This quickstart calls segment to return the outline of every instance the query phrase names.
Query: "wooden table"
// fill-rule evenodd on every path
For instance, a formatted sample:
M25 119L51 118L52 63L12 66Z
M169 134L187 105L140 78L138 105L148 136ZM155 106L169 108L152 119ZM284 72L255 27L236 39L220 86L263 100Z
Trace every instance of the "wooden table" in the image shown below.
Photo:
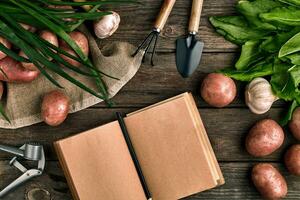
M14 200L28 199L42 200L46 199L63 200L72 199L65 179L58 162L52 146L53 141L96 127L112 120L116 111L129 112L187 91L193 92L212 144L226 180L226 184L221 187L195 195L186 199L261 199L250 180L250 169L256 162L269 162L280 168L287 180L289 188L288 199L300 199L300 178L288 174L282 163L282 157L284 152L289 145L296 142L286 130L286 142L281 149L275 153L262 159L254 158L247 154L244 147L244 140L248 130L258 119L269 118L277 120L286 108L284 102L277 102L268 114L258 116L251 113L244 104L243 97L244 85L239 83L239 97L228 107L221 109L216 109L209 106L199 97L199 87L204 76L208 73L221 68L232 66L238 55L238 48L226 41L215 33L208 21L208 17L214 15L227 15L235 13L234 8L236 0L206 0L204 5L199 36L205 43L205 48L200 67L191 78L183 79L179 76L176 70L174 53L175 49L175 39L186 34L191 1L183 0L178 0L165 28L162 32L159 42L156 60L157 65L153 67L144 63L138 73L113 99L116 104L113 108L107 108L104 104L100 104L74 114L70 115L64 124L58 127L50 127L42 123L29 127L13 130L0 130L0 141L7 144L17 146L29 141L37 141L46 146L47 164L44 175L29 182L8 195L5 199ZM142 40L151 29L151 25L160 8L161 0L143 0L144 6L126 6L116 9L122 15L122 23L117 33L107 41L103 41L101 45L114 40L127 41L136 45ZM0 187L2 188L9 183L19 175L16 170L8 166L9 155L4 153L0 152L0 171L1 175Z

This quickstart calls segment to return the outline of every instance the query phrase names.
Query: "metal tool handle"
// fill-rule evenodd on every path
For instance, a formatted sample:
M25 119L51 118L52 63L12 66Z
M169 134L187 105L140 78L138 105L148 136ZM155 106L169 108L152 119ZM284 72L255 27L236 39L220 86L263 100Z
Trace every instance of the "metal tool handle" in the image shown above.
M6 187L0 192L0 198L4 196L10 191L14 189L23 183L27 181L36 176L38 176L42 174L42 172L40 170L32 169L30 170L29 170L22 175Z
M193 33L194 34L198 32L199 28L200 21L201 15L202 10L203 0L193 0L192 9L190 18L189 27L189 33Z
M177 0L164 0L164 2L162 6L159 14L154 25L154 28L158 30L158 31L162 30L169 16L176 1Z

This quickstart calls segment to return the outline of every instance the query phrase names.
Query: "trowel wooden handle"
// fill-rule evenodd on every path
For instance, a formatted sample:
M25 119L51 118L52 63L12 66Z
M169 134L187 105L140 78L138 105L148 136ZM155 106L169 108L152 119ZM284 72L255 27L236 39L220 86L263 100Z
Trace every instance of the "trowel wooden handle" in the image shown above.
M162 6L159 14L154 25L155 28L161 30L162 30L169 16L176 1L177 0L164 0L164 2Z
M201 16L203 1L204 0L193 0L191 15L189 25L189 32L193 32L197 33L199 29L200 20Z

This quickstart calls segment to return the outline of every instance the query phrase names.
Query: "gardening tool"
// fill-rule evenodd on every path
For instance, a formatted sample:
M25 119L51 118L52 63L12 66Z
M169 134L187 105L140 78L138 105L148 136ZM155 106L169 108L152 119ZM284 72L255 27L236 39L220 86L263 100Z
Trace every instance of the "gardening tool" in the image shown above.
M9 164L15 167L23 173L23 174L11 183L1 191L0 192L0 198L7 194L10 191L21 185L23 183L37 176L38 176L42 175L45 165L45 157L44 153L43 146L38 144L32 143L28 143L30 144L25 144L19 148L12 147L4 145L0 145L0 150L16 155L11 160ZM37 168L28 169L23 166L16 158L21 157L28 160L32 161L36 161L39 163L38 164Z
M155 52L158 39L159 35L165 24L171 12L176 0L164 0L164 2L162 6L159 14L154 25L152 32L150 32L150 33L138 47L136 51L133 55L134 56L142 49L146 50L143 58L143 62L145 58L145 57L148 52L153 41L154 41L153 47L151 52L149 52L151 55L151 65L153 66L154 64L153 59Z
M203 0L193 0L192 8L188 31L189 31L187 38L183 38L177 39L176 44L176 63L178 72L185 78L189 77L196 69L198 66L200 62L203 49L204 45L204 43L196 39L196 35L198 31L199 27L202 8L203 2Z

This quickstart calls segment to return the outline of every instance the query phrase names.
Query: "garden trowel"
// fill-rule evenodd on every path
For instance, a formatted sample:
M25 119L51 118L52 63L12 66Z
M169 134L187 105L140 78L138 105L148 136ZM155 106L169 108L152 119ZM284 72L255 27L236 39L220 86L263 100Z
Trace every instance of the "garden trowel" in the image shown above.
M201 59L202 52L204 45L204 43L196 39L196 35L198 31L199 27L202 8L203 2L203 0L193 0L191 15L189 25L189 33L187 37L183 38L177 39L176 44L176 63L178 72L185 78L188 77L195 71L199 64Z

